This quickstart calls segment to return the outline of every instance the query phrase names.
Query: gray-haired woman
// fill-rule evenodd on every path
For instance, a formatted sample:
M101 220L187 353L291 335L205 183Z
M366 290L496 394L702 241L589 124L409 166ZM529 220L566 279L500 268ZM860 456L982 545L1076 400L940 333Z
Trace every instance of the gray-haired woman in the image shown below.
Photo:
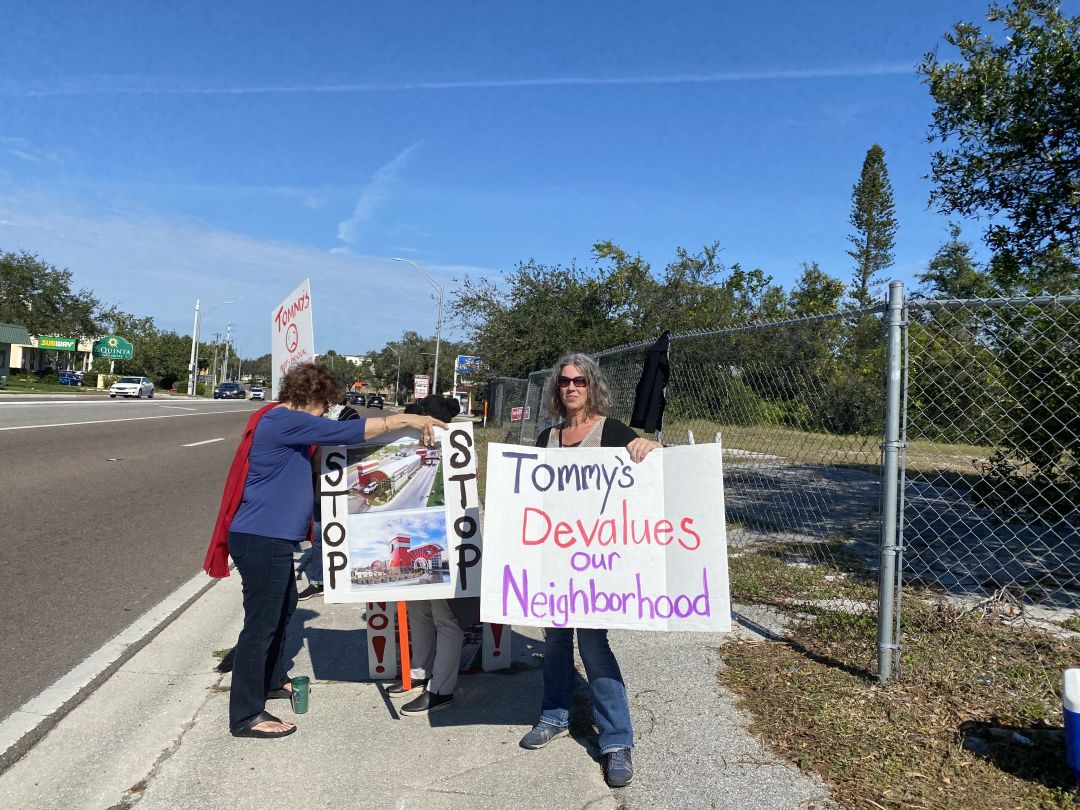
M649 452L660 447L659 443L639 436L623 423L607 416L613 405L612 396L597 363L585 354L568 354L555 363L543 400L546 410L562 419L559 424L542 432L535 443L540 447L625 447L635 462L640 462ZM606 630L579 628L577 632L578 647L590 687L595 721L597 725L605 778L611 787L624 787L633 779L632 759L633 733L625 687L618 663L609 645ZM574 632L573 628L545 628L544 691L539 722L521 740L521 746L530 749L542 748L554 739L567 735L575 671L573 654Z

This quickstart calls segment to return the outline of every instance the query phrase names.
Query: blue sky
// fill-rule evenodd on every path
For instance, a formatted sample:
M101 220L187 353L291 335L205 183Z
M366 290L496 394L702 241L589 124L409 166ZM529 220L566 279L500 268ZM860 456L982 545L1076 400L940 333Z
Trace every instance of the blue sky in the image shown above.
M445 517L446 512L443 507L350 515L348 548L352 565L370 565L373 560L385 560L390 558L389 540L398 535L410 536L410 548L416 548L431 543L446 548L447 543Z
M520 260L587 264L593 242L610 239L661 269L680 246L692 250L718 239L726 262L761 268L789 288L806 260L847 281L850 194L869 146L883 145L895 195L899 228L892 277L911 281L947 237L947 219L927 209L931 101L914 67L958 19L983 22L987 2L727 2L365 3L192 2L172 3L6 1L0 50L0 250L26 249L75 272L76 283L133 313L154 316L159 326L190 333L194 302L237 301L207 313L204 336L233 322L237 343L247 357L270 351L270 310L306 277L311 276L316 349L349 353L377 349L409 328L432 335L436 313L429 285L395 256L411 258L448 286L469 275L497 276ZM979 223L962 223L967 238L978 240Z

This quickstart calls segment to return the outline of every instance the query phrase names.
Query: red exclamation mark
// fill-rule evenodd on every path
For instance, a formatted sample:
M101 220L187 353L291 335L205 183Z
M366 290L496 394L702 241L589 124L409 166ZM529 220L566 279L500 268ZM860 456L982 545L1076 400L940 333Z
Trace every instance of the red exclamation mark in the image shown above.
M377 660L376 672L382 673L386 670L382 662L384 657L387 640L385 636L373 636L371 641Z
M490 624L495 648L492 653L493 657L498 657L502 652L498 649L501 645L501 638L503 633L504 625L500 624Z

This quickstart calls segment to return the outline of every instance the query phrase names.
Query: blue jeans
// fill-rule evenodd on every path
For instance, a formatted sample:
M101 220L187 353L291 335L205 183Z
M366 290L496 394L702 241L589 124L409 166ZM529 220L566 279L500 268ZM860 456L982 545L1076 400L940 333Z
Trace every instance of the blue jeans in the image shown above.
M244 621L234 652L230 701L230 728L236 728L247 722L264 710L268 692L283 686L288 679L285 669L284 646L287 627L297 604L297 593L293 571L294 542L251 534L230 532L228 538L229 551L241 576L243 597Z
M578 628L577 635L579 652L586 671L591 694L595 722L598 729L601 753L606 754L615 750L633 747L633 733L626 691L618 663L609 645L606 630ZM545 628L546 649L543 668L544 690L540 721L562 728L568 728L575 676L572 628Z
M305 574L310 585L323 585L323 569L321 528L317 523L313 543L311 547L302 553L297 566L298 573Z

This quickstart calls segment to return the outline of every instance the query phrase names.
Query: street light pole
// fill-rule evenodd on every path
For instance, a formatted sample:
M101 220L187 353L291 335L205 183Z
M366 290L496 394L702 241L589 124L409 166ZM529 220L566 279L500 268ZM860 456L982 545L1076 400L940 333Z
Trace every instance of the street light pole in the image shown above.
M195 309L191 350L189 368L189 375L188 396L195 396L197 381L197 353L200 312L200 300L196 299Z
M411 264L439 293L439 298L437 318L435 362L435 367L432 386L432 393L439 394L438 385L438 367L444 299L445 290L443 285L437 282L415 262L411 260L402 258L392 257L392 260Z
M199 350L199 341L201 326L201 319L203 315L208 314L218 307L235 303L234 301L225 301L214 305L200 314L200 302L197 298L195 310L195 318L193 330L191 358L192 375L189 385L189 395L194 396L197 390Z

